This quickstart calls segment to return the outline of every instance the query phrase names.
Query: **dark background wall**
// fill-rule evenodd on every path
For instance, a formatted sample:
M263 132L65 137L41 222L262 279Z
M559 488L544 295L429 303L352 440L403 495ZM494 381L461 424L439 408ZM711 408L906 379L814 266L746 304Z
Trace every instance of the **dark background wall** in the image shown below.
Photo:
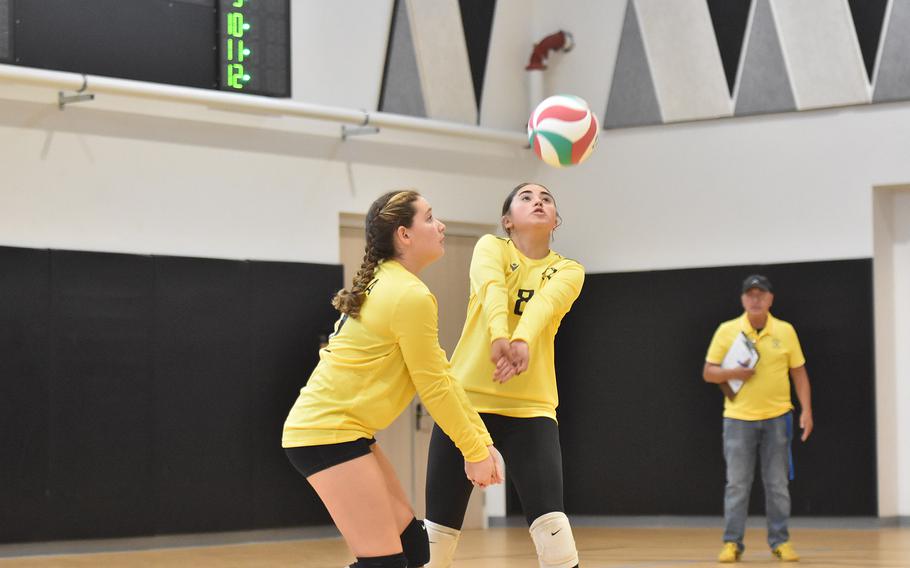
M0 248L0 503L0 542L141 535L328 524L331 520L306 482L289 466L279 445L282 421L318 357L318 341L336 317L328 301L342 280L340 266ZM778 289L773 314L795 324L808 360L817 429L808 443L794 442L796 479L791 485L795 515L876 515L871 260L859 260L591 275L558 335L559 415L565 467L566 505L571 514L721 514L724 474L721 440L722 395L700 378L706 347L718 323L741 314L738 283L750 272L766 273ZM750 511L763 513L763 497L757 476ZM521 511L512 493L509 512Z
M319 336L330 328L336 314L328 302L342 280L341 266L311 264L237 261L42 250L0 247L0 504L0 542L158 534L330 523L328 516L305 480L289 465L279 444L283 419L318 358Z
M816 429L807 443L793 442L796 479L790 484L794 515L873 515L877 513L871 259L588 275L581 296L567 316L557 337L557 368L560 398L559 415L565 470L566 505L571 514L723 514L724 467L722 452L722 396L716 386L702 382L701 373L708 345L718 323L741 315L740 282L751 272L767 274L777 290L772 314L794 324L802 344L813 389L813 406ZM757 474L750 512L763 513L763 498Z

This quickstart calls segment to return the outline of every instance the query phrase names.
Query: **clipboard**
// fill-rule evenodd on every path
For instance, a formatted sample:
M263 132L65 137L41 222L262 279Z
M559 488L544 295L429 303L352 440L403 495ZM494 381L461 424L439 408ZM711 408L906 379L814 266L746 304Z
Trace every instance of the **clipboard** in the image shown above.
M745 332L740 331L733 342L720 366L725 369L742 368L754 369L759 360L759 354L753 342L746 336ZM728 399L733 400L742 387L744 381L740 380L732 380L718 385L723 393Z

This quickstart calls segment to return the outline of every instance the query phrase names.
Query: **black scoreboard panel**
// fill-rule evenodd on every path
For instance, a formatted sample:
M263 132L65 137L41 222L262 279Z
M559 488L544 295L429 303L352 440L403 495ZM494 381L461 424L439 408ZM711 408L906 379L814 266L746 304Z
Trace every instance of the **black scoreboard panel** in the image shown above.
M219 0L220 60L220 88L224 90L283 96L290 96L289 50L290 44L290 17L288 0Z
M11 0L0 0L0 62L10 62L12 59L12 7Z
M25 66L212 89L218 85L212 64L216 40L216 31L212 25L215 15L213 0L205 3L168 0L16 0L14 6L16 26L15 35L15 63Z
M24 66L169 84L282 97L290 97L290 0L0 0L0 61Z

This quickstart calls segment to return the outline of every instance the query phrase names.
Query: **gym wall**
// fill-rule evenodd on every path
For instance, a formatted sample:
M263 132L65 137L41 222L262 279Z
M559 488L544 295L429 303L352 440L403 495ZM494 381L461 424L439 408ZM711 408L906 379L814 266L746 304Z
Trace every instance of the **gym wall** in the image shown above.
M0 480L0 542L109 537L232 530L331 522L308 483L290 466L281 447L282 421L318 359L319 337L330 331L337 314L328 302L341 283L342 267L334 265L237 261L0 247L0 453L3 457Z
M557 365L560 394L558 414L565 467L566 506L571 513L605 515L722 515L725 474L722 446L723 397L716 385L705 383L701 375L708 346L718 324L741 315L740 282L750 273L764 273L774 283L776 295L772 313L794 325L807 359L816 428L808 442L793 441L795 479L791 484L793 515L877 515L874 363L872 307L872 264L864 259L588 275L581 296L565 319L558 336ZM760 476L756 473L750 508L752 515L765 512ZM794 423L798 425L799 407L794 393Z
M821 452L830 460L828 429L856 407L828 383L845 384L840 370L820 367L841 339L826 332L831 306L805 292L818 267L852 267L842 289L835 290L841 311L860 323L872 317L858 276L872 262L872 186L910 180L910 166L904 156L910 116L906 102L606 130L593 157L578 169L554 170L542 166L521 148L389 131L340 142L339 125L112 97L57 110L55 92L0 83L0 168L0 245L6 246L0 278L9 279L24 271L46 278L51 256L75 249L120 259L146 275L151 269L137 260L186 257L212 280L210 270L226 275L227 290L236 291L235 263L289 262L289 268L338 264L338 213L364 213L373 198L392 187L420 188L444 220L496 224L502 196L520 180L540 180L554 191L564 220L552 248L583 263L589 272L585 290L560 332L558 350L567 481L592 488L595 473L577 470L591 442L576 443L590 425L583 403L610 405L624 396L653 412L657 402L643 400L641 391L624 391L628 382L656 380L653 374L627 367L626 350L649 345L652 337L636 326L640 318L654 322L656 306L668 307L674 331L686 338L663 363L675 378L667 412L677 412L685 400L698 414L679 414L680 431L692 433L700 486L695 498L669 497L664 508L644 495L639 512L716 513L721 492L720 397L698 374L715 324L738 315L737 285L750 263L789 267L790 284L771 274L780 291L775 313L795 324L807 349L820 429L808 446L798 446L794 506L820 514L857 514L849 502L841 513L824 508L803 472ZM477 116L482 126L520 130L528 117L524 67L533 42L562 27L575 33L575 51L553 55L545 84L549 92L571 92L585 97L593 107L606 109L626 12L626 1L580 0L569 5L541 0L497 0ZM394 1L377 1L293 2L293 97L301 101L373 110L380 104ZM635 510L629 482L636 473L662 475L651 487L674 486L679 468L638 469L643 459L631 424L606 427L598 475L612 475L601 500L583 501L569 493L570 513L613 514ZM21 436L3 442L28 471L18 478L24 499L45 500L29 477L48 479L40 459L20 448ZM21 505L8 541L81 534L71 527L52 534ZM173 530L218 530L248 514L256 495L240 498L239 509L217 509L208 528L194 516ZM50 408L25 405L9 414L30 422L33 437L67 422L40 422ZM6 318L46 321L45 303L17 299ZM325 522L315 511L269 511L273 525ZM273 420L282 419L294 395L276 391L273 403L257 406ZM858 415L851 439L875 447L875 426ZM135 475L184 495L192 491L156 470ZM220 348L234 339L214 340L197 366L221 369ZM873 460L846 464L866 496ZM9 382L4 371L2 386L31 399L52 387ZM80 496L97 490L93 470L79 461ZM476 100L476 73L466 46L470 70L457 92ZM716 287L701 287L686 306L668 286L688 290L717 276ZM603 353L596 370L576 371L571 358ZM275 327L275 341L309 341L294 327ZM654 462L664 464L655 431L644 431ZM581 379L603 387L602 393L579 402ZM247 469L218 487L270 488L246 484ZM145 520L126 528L136 535L163 528ZM3 326L15 350L24 344L17 327ZM9 250L28 257L49 248L47 260L15 261ZM907 449L880 437L877 444L900 457ZM121 485L113 494L135 505L137 496ZM904 464L893 478L899 490L909 485ZM295 390L310 368L296 360ZM289 486L280 486L261 501L280 501ZM30 342L40 347L53 329L45 326ZM158 444L139 422L136 439ZM617 295L642 308L636 313L610 298ZM854 375L868 376L857 348ZM295 496L305 487L288 467ZM909 407L899 399L901 421L910 420ZM137 370L143 393L155 387ZM294 274L275 278L295 288ZM103 506L116 510L113 497L102 497ZM215 439L212 423L198 429ZM142 278L119 277L139 288ZM116 423L120 406L107 405ZM628 406L615 411L632 420ZM139 456L143 468L158 463ZM92 254L77 257L91 267ZM204 484L198 472L185 478ZM248 515L248 527L264 526ZM263 430L256 439L275 440ZM905 502L896 513L910 514ZM99 433L87 425L90 440ZM594 327L594 317L609 327Z
M417 187L447 219L496 224L500 200L518 180L532 178L539 164L519 146L391 131L341 142L339 124L111 96L58 110L55 91L0 82L0 161L5 177L0 187L0 397L0 494L0 542L109 537L327 524L326 511L280 450L280 425L316 361L317 339L335 319L328 299L342 283L339 262L339 213L364 213L375 197L392 188ZM376 103L383 65L378 64Z

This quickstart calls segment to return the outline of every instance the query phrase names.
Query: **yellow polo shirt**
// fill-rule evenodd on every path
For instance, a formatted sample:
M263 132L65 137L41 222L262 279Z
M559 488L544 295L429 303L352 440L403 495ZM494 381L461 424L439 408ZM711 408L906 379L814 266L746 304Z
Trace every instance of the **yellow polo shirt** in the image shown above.
M468 400L460 384L453 379L445 353L438 344L438 312L436 299L421 280L395 260L380 263L370 284L358 318L341 316L326 347L320 350L320 361L300 393L284 424L282 443L285 448L339 443L373 437L376 431L386 428L406 409L416 392L436 422L453 441L468 461L477 462L489 456L487 446L493 443L481 419Z
M555 420L558 397L554 359L554 339L562 319L580 293L585 278L582 264L551 251L543 259L530 259L520 252L511 240L485 234L476 244L470 268L470 294L465 326L452 357L453 375L461 381L470 400L478 412L498 414L517 418L548 417ZM528 370L502 384L492 381L495 367L490 358L492 341L499 338L528 342L530 358Z
M745 382L733 400L725 398L724 417L745 420L763 420L778 417L793 409L790 394L789 370L805 365L805 359L795 330L791 324L768 315L767 323L760 333L752 328L746 313L738 318L724 322L717 329L710 344L706 358L707 362L720 365L737 335L742 331L754 343L759 354L759 360L755 368L755 374Z

